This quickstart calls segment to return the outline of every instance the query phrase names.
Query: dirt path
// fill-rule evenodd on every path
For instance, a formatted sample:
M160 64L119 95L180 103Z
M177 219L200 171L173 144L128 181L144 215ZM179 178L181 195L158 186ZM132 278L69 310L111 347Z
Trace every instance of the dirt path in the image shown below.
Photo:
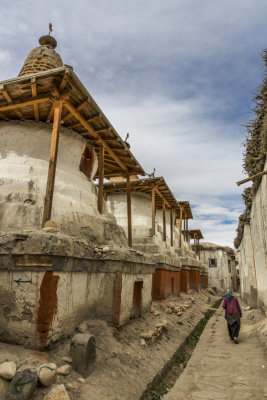
M226 322L224 318L224 311L220 308L212 318L211 318L206 327L185 370L172 388L166 396L164 396L164 400L258 400L267 399L267 360L263 353L263 349L255 332L255 323L247 317L254 311L244 312L241 324L240 343L237 345L232 343L228 336Z

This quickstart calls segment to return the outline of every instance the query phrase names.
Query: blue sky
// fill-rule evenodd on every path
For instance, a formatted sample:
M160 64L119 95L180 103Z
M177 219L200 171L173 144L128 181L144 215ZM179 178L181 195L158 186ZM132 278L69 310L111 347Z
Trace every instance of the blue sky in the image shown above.
M123 0L87 0L65 1L14 0L8 3L0 0L1 19L0 34L0 81L16 76L30 50L38 45L38 37L48 32L48 23L52 22L54 26L53 34L58 42L57 50L65 63L73 66L76 73L119 133L124 138L129 131L131 149L145 170L150 173L156 167L156 175L164 176L169 186L179 200L190 200L195 218L189 225L193 228L201 228L206 241L232 246L238 217L243 208L241 197L242 187L238 188L235 182L245 177L242 173L242 144L246 133L243 127L253 116L251 112L252 99L264 76L264 66L260 56L263 49L267 47L267 2L259 0L174 0Z

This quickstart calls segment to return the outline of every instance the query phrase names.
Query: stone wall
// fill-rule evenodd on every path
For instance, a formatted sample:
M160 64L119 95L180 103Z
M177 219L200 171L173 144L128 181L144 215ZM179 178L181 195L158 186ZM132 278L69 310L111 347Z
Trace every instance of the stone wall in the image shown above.
M85 319L94 318L100 318L118 326L124 324L135 315L133 294L135 282L141 282L142 286L140 308L140 314L150 310L151 299L152 277L154 270L154 264L148 257L140 256L119 247L114 246L112 252L101 254L96 258L94 248L82 241L63 236L34 232L27 237L20 235L7 234L0 238L0 340L22 344L28 347L44 349L47 345L52 344L72 334L77 326ZM121 284L117 285L119 275Z

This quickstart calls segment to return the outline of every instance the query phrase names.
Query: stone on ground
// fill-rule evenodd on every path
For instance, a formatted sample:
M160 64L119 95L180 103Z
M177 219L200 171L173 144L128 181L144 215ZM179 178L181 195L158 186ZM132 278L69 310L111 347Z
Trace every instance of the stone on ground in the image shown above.
M57 375L56 368L57 368L55 364L54 363L51 363L47 364L43 364L38 370L37 375L39 380L42 385L48 387L52 385L56 380Z
M70 400L70 399L64 385L62 384L52 388L49 392L44 398L44 400Z
M71 370L71 366L68 364L62 366L58 368L57 369L57 374L66 376L67 375L69 374Z
M36 373L29 369L25 369L25 370L17 372L11 382L7 392L6 399L4 400L26 400L31 399L33 393L37 385L38 380L37 375Z
M72 366L75 371L80 374L84 378L86 378L93 372L96 358L96 347L91 343L95 343L95 337L87 332L83 334L76 334L73 338L71 342L70 349L72 360Z
M0 400L5 400L6 398L6 394L8 390L10 384L11 383L6 380L1 378L0 379Z
M0 365L0 377L7 380L11 380L14 376L16 372L16 366L15 362L11 361L12 362L5 362Z

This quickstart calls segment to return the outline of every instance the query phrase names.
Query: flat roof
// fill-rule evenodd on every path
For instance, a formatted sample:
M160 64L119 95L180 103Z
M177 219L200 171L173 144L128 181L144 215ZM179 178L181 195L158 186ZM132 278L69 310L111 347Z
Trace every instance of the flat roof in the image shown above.
M169 208L177 209L176 210L180 208L178 203L163 177L155 177L153 178L148 178L134 179L130 181L131 185L131 190L133 191L147 193L151 194L153 187L159 188L155 192L155 203L157 207L162 207L165 198L166 204ZM107 192L111 192L118 191L116 192L126 191L126 180L121 180L119 181L112 181L104 183L104 192L109 193Z
M190 230L186 231L189 232L189 233L193 238L195 234L197 238L200 239L204 239L204 238L200 229L195 229L194 230Z
M60 95L63 99L62 118L61 125L75 131L87 140L95 149L98 154L100 146L104 144L105 152L105 157L104 176L108 178L128 173L132 175L145 175L144 171L131 152L128 145L122 139L76 75L70 66L65 66L19 77L0 82L0 120L33 120L47 122L52 122L55 102Z

